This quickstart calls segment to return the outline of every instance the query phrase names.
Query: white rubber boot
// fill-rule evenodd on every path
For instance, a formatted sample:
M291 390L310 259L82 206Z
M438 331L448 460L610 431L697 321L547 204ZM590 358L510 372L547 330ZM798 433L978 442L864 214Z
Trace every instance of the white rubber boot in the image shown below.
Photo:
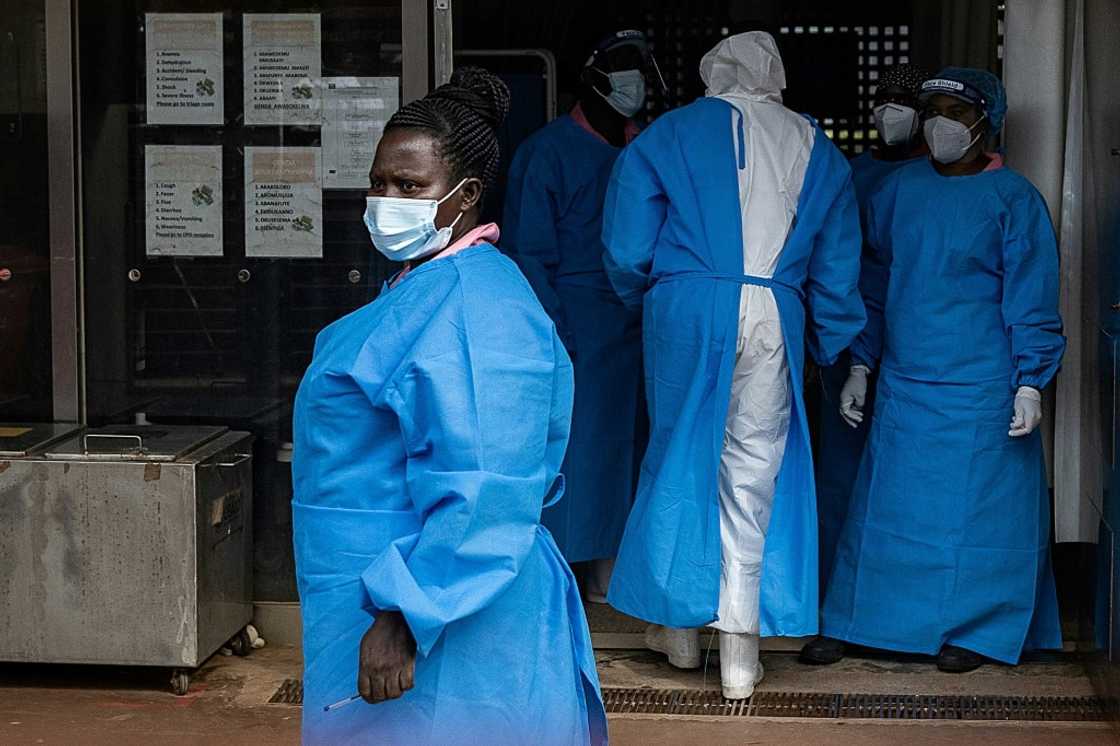
M719 651L721 674L722 693L726 699L737 700L746 699L752 696L757 685L763 678L763 668L759 658L760 635L744 633L727 633L721 631L719 635Z
M592 603L607 604L607 594L615 562L614 558L607 558L590 561L588 567L586 594L587 600Z
M692 669L699 668L701 663L699 635L699 628L680 629L651 624L645 632L645 643L648 648L666 655L671 665L683 669Z

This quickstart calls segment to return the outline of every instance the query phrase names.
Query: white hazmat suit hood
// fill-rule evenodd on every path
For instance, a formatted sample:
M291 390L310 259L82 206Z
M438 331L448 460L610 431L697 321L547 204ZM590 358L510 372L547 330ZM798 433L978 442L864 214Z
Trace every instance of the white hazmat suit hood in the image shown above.
M720 42L702 58L700 65L700 75L707 88L707 96L740 96L757 100L781 102L781 92L786 86L785 70L774 38L768 32L752 31L726 38Z

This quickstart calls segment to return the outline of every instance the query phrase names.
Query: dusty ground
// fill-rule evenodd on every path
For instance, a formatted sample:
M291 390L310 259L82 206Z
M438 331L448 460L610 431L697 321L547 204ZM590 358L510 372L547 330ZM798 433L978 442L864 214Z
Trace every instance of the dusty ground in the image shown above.
M113 746L201 744L297 744L299 733L299 707L266 703L283 680L300 676L299 654L290 648L266 648L245 659L216 657L195 677L190 694L178 698L167 692L165 672L125 669L7 665L0 674L0 744L109 744ZM915 722L663 717L651 716L611 716L612 743L651 746L675 744L791 744L852 745L983 744L987 746L1034 744L1120 744L1109 725L1097 724ZM1087 695L1092 691L1079 665L1067 662L1030 663L1017 668L991 667L963 676L940 675L927 661L896 662L884 659L851 659L836 667L822 669L801 667L791 654L771 653L763 656L769 673L764 686L770 690L873 693ZM718 688L718 663L713 659L707 674L675 672L651 653L603 650L598 657L604 687Z

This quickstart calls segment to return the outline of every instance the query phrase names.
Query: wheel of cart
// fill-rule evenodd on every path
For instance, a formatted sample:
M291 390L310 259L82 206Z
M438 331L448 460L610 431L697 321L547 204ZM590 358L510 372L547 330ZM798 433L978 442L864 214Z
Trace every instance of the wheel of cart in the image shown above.
M191 672L185 669L175 669L172 673L170 684L172 692L179 697L187 694L189 689L191 677Z
M249 655L253 648L251 638L247 627L240 630L228 643L229 649L236 655L240 657L245 657Z

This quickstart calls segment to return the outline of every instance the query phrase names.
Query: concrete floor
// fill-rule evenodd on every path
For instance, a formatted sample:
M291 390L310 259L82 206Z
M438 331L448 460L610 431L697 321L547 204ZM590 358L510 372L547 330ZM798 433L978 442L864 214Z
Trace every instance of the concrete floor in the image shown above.
M299 739L299 707L266 704L283 679L300 677L300 658L293 648L265 648L244 659L216 657L195 677L189 695L176 698L167 691L164 671L48 666L6 666L0 674L0 744L109 744L113 746L201 744L297 744ZM825 745L930 744L1111 744L1120 743L1110 725L1070 723L894 722L889 721L738 718L700 718L626 715L611 717L611 743L656 746L663 744L818 744ZM928 662L854 658L826 669L802 667L790 654L763 654L768 674L763 687L770 690L868 693L1090 695L1092 691L1079 665L1066 662L1031 663L1015 668L991 666L963 676L940 675ZM718 662L713 658L707 672L677 672L653 654L637 651L600 651L598 658L604 687L718 688Z

